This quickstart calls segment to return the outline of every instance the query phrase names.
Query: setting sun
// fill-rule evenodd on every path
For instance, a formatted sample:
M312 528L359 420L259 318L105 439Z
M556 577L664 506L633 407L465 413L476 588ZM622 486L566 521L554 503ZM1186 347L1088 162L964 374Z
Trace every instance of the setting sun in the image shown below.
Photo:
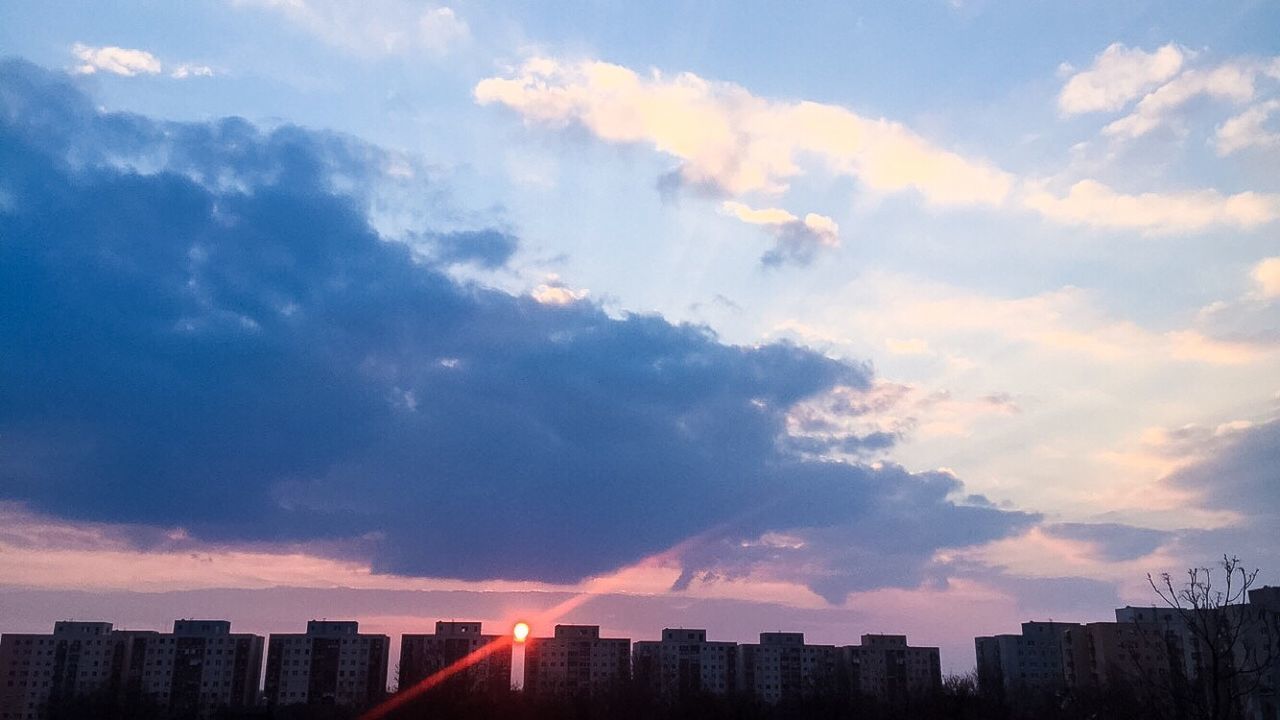
M522 643L529 637L530 628L528 624L522 621L515 624L513 628L513 635L515 642Z

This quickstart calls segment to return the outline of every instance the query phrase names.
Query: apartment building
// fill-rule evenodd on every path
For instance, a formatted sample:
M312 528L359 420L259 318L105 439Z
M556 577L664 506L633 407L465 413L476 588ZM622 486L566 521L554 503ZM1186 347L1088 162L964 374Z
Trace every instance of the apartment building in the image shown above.
M524 691L532 695L596 695L608 692L630 678L630 655L631 643L629 638L601 638L599 625L556 625L552 638L530 638L525 644Z
M47 704L51 701L110 690L117 682L115 668L116 644L111 623L91 622L57 622L52 634L4 634L0 639L0 718L7 720L36 720L45 716Z
M975 645L979 683L984 692L1001 696L1020 693L1056 692L1065 688L1062 637L1068 630L1081 628L1080 624L1049 622L1022 622L1022 633L1017 635L1009 634L975 638Z
M849 672L849 684L854 692L888 701L900 701L910 696L919 696L933 692L941 688L940 652L938 647L918 647L908 646L906 635L863 634L860 645L844 647L844 662Z
M230 622L218 620L178 620L172 633L115 630L109 622L57 622L53 634L4 635L0 642L0 717L4 720L36 720L45 716L49 705L78 699L132 707L153 706L176 718L204 718L223 708L243 708L256 704L262 660L263 637L230 632Z
M1063 660L1062 664L1064 685L1071 689L1095 689L1121 684L1136 687L1166 688L1181 672L1181 649L1176 636L1170 636L1158 624L1129 622L1096 622L1068 628L1062 635Z
M707 641L705 629L666 629L662 630L662 640L635 642L633 650L633 674L636 682L661 697L686 697L702 693L717 695L731 694L737 691L738 669L738 651L736 642Z
M452 679L453 683L474 692L502 693L511 689L512 648L507 635L486 635L482 633L482 622L437 621L434 634L402 634L398 684L400 689L405 689L473 654L479 653L478 658Z
M1117 621L1122 624L1150 624L1159 628L1172 648L1178 671L1192 686L1209 684L1215 661L1219 664L1218 679L1234 675L1237 686L1232 692L1242 694L1240 711L1246 719L1280 720L1280 662L1266 662L1268 658L1280 657L1280 587L1265 586L1249 590L1246 603L1199 611L1180 611L1165 607L1126 607L1115 610ZM1227 638L1235 638L1230 648L1219 647L1217 652L1210 646L1212 637L1220 643Z
M270 634L268 643L265 694L269 706L302 704L363 708L380 701L386 694L388 661L390 641L387 635L361 634L355 621L313 621L308 622L305 634Z
M785 699L808 698L834 694L848 689L841 650L833 645L805 645L803 633L787 632L767 632L760 634L760 644L743 644L739 646L739 688L766 702L776 703Z
M219 708L238 708L254 706L257 702L263 655L264 640L261 636L231 632L231 622L223 620L177 620L171 634L132 639L135 649L131 656L137 657L137 644L142 643L142 671L139 679L144 697L156 699L176 717L206 717Z

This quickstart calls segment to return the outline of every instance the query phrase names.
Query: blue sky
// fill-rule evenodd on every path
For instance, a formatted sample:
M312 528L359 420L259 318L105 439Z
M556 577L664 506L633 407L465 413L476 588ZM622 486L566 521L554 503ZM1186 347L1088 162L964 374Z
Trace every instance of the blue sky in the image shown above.
M238 0L184 3L13 3L0 10L4 152L0 198L7 410L0 412L0 502L11 522L12 591L62 592L85 562L129 563L132 579L90 584L102 592L349 585L370 593L454 588L532 603L523 593L591 592L668 603L757 602L832 641L892 623L944 646L950 668L970 663L965 639L1039 614L1101 619L1115 602L1149 602L1144 576L1237 552L1276 582L1280 384L1280 8L1273 4L809 3L462 3ZM972 622L955 630L919 620L940 607L963 607ZM211 575L174 557L207 558L221 569Z

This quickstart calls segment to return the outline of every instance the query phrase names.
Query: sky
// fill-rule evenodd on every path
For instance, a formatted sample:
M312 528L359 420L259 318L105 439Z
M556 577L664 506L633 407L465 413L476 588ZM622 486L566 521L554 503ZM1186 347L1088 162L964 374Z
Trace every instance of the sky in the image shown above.
M750 642L762 630L802 630L810 641L853 645L864 632L906 632L912 644L939 646L948 671L973 667L973 636L1014 631L1023 620L1107 621L1116 606L1158 602L1146 579L1236 554L1268 584L1280 576L1280 5L1095 2L720 3L205 0L178 2L4 3L0 16L0 630L41 631L68 617L163 628L176 617L224 616L245 632L295 631L312 617L353 618L375 632L421 631L440 619L478 619L500 628L519 618L600 624L605 632L645 640L667 626L706 627L713 638Z

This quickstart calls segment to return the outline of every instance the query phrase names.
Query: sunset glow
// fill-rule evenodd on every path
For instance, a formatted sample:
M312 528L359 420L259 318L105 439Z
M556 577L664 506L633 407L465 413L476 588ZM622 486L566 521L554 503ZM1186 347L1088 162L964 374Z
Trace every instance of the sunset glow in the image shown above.
M368 639L377 657L350 686L351 717L411 716L474 684L516 702L558 682L542 668L626 667L621 640L661 644L666 629L704 630L709 643L791 642L851 647L864 635L909 636L915 648L937 648L939 672L969 676L988 660L974 638L1007 636L1028 622L1106 623L1124 606L1160 604L1150 581L1240 556L1262 586L1280 586L1280 243L1280 32L1280 4L981 0L777 3L436 0L218 0L198 3L0 3L0 635L43 634L69 619L159 633L179 618L214 618L265 644L245 703L284 704L328 698L301 675L267 684L272 636L278 672L302 670L280 655L284 635ZM0 696L33 711L64 690L49 677ZM581 664L560 648L598 640Z

